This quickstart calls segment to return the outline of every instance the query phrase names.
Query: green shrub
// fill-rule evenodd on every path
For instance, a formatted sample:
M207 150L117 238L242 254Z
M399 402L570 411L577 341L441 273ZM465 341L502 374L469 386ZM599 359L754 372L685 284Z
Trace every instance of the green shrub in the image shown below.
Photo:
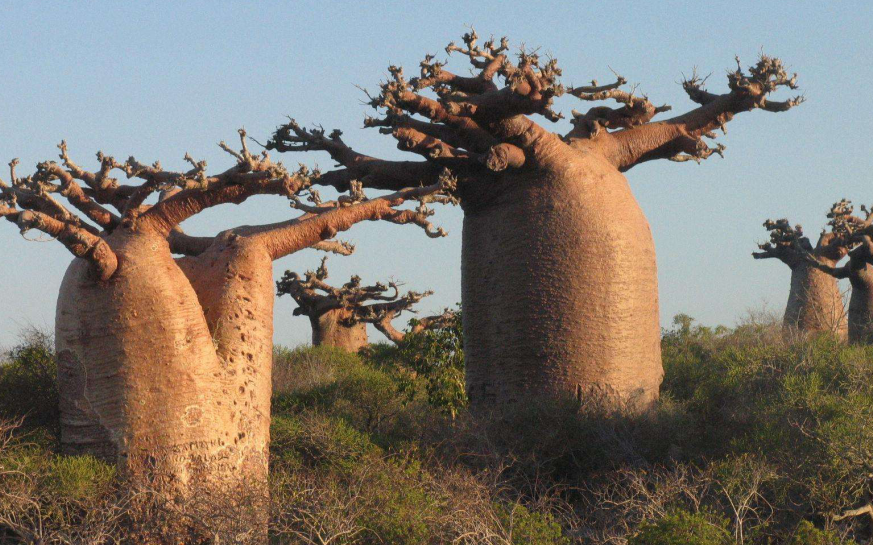
M370 439L368 435L353 428L344 420L315 413L304 413L296 416L274 416L271 426L272 441L271 446L273 461L293 467L305 466L314 467L325 467L348 470L368 454L378 454L382 451Z
M550 513L542 513L530 510L522 504L509 505L505 504L496 504L496 511L503 527L511 529L512 545L569 545L570 540L563 535L561 527Z
M422 486L421 479L427 477L421 475L421 467L414 463L409 468L401 461L384 460L365 480L368 491L364 500L365 507L362 513L361 523L375 539L372 543L384 543L417 545L431 541L432 525L440 508L439 501Z
M314 346L304 345L291 349L280 346L275 346L273 352L273 394L277 395L309 390L321 386L328 385L334 381L337 370L353 365L359 360L357 356L341 349L328 346Z
M412 397L409 392L403 390L403 380L396 374L369 364L356 355L341 351L307 347L294 350L287 369L323 369L310 373L304 372L305 379L277 394L274 398L274 411L278 414L298 414L305 411L314 411L343 419L350 425L369 434L377 434L383 442L392 442L398 437L407 437L416 427L415 419L410 412Z
M680 510L672 513L654 522L645 523L640 526L639 531L628 540L628 545L727 545L733 542L733 536L726 530L724 522L712 521L700 514L695 514Z
M364 353L369 362L376 366L394 370L404 380L403 387L408 391L413 392L421 385L430 404L445 414L453 418L467 405L464 377L465 372L464 365L463 340L461 313L458 309L448 327L423 331L413 334L408 334L400 346L384 344L371 345ZM410 327L416 325L417 320L413 319L409 321Z
M804 520L799 524L787 545L855 545L854 540L843 540L831 531L817 529L811 522Z
M43 428L56 435L59 424L57 366L54 354L53 341L50 335L36 330L28 330L22 336L22 342L8 353L5 358L0 358L0 419L15 419L24 418L24 426L29 429Z

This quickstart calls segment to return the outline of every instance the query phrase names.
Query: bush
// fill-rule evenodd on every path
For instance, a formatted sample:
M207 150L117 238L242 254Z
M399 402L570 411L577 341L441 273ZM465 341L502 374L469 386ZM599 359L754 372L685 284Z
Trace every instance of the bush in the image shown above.
M699 514L694 514L684 511L676 511L653 523L644 523L636 534L628 540L628 545L727 545L733 542L733 538L724 526L723 522L714 522Z
M314 388L329 385L336 379L336 372L340 369L349 367L359 361L356 356L346 351L328 346L309 346L305 345L292 349L280 346L273 347L273 395L290 394L302 391L308 391Z
M532 511L521 504L510 505L498 504L497 509L498 516L504 526L511 529L512 545L569 545L569 539L563 535L561 527L550 513L543 513Z
M410 393L403 391L403 382L398 376L367 364L358 356L339 350L321 347L302 347L290 352L288 357L282 362L283 372L294 379L285 381L274 398L274 409L279 414L298 414L304 411L315 411L346 420L350 425L369 433L380 431L387 435L413 425L408 418L407 409L411 401Z
M392 369L404 379L404 388L413 391L421 384L430 404L453 419L467 404L464 379L464 362L461 311L458 309L448 327L408 334L400 346L383 344L371 345L365 353L366 358L375 366ZM410 328L418 322L413 318L410 322Z
M787 545L855 545L854 540L844 540L830 531L817 529L810 521L801 521Z
M311 467L330 467L342 470L347 470L366 455L371 453L376 454L382 451L370 439L368 435L357 430L343 420L319 414L304 413L298 416L274 416L271 427L273 459L297 467L305 465Z
M48 489L62 497L72 500L83 500L107 492L116 475L115 467L107 464L90 456L55 456L49 465L46 477Z
M16 419L23 418L25 427L32 430L38 428L50 431L52 435L57 435L59 419L57 373L57 366L54 354L53 340L51 335L35 330L30 330L23 333L21 343L0 360L0 419Z

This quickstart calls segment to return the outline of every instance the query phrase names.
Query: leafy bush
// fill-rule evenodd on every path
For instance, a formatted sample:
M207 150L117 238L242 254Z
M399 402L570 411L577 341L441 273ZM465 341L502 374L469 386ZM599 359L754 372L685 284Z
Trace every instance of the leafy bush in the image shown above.
M500 503L497 507L498 516L504 526L512 529L511 544L516 545L569 545L569 539L563 535L561 526L550 513L543 513L530 510L522 504L508 505Z
M672 513L653 523L646 523L641 526L638 533L631 537L628 541L628 545L727 545L734 540L722 523L710 521L701 514L694 514L680 510Z
M390 369L403 381L402 386L406 391L413 392L422 387L429 403L453 419L467 404L464 377L465 370L464 365L463 342L460 309L447 327L407 334L402 344L398 346L381 343L369 346L363 353L368 362L375 366L386 369ZM411 319L410 327L416 325L417 320Z
M367 364L358 356L344 351L322 347L300 347L288 353L288 357L282 361L283 372L294 379L285 380L282 388L275 394L274 407L279 414L295 414L304 411L315 411L328 413L345 420L351 425L367 432L396 430L407 424L402 421L411 400L409 394L402 391L403 383L396 375Z
M830 531L817 529L811 522L804 520L799 524L787 545L855 545L854 540L844 540Z
M42 428L56 435L59 415L58 408L57 366L54 354L53 340L51 335L35 330L27 330L22 336L22 342L14 348L4 357L0 356L0 419L17 419L23 417L25 426L30 429Z
M306 413L296 416L274 416L271 427L273 458L293 466L326 466L338 469L347 469L369 453L377 453L381 450L372 443L368 435L353 428L344 420L314 413Z
M464 377L465 373L464 360L461 311L459 307L449 327L424 331L414 334L407 335L400 349L400 358L411 370L424 379L428 401L454 418L458 411L467 405ZM409 326L415 326L416 320L412 319Z
M305 345L292 349L280 346L273 347L273 394L278 395L310 390L316 387L328 385L334 381L337 370L353 365L359 360L356 356L340 349L328 346L312 346Z

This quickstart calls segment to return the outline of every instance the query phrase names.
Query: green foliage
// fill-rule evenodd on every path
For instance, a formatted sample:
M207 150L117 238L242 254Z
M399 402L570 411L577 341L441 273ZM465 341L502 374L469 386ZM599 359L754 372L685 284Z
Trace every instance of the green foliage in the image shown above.
M312 346L304 345L291 349L280 346L275 346L273 352L273 395L290 394L301 391L307 391L316 387L328 385L336 379L335 373L339 370L356 365L360 361L357 356L344 350L328 346Z
M799 524L787 545L856 545L853 540L843 540L833 532L816 528L811 522L804 520Z
M371 473L368 480L371 493L366 499L368 507L362 512L361 523L375 539L377 543L407 544L411 545L426 543L430 540L432 529L430 522L436 518L441 509L438 497L430 492L420 482L430 476L421 474L420 466L416 464L406 467L400 462L380 463L379 470Z
M116 476L116 468L90 456L67 456L57 455L42 447L31 444L17 444L0 452L0 468L9 472L10 479L16 476L36 479L43 492L52 496L55 500L78 501L92 500L108 491Z
M15 419L24 418L24 424L28 429L41 428L50 431L53 435L57 432L58 410L57 365L54 355L53 341L50 335L35 330L31 330L24 333L21 344L12 349L5 357L0 356L0 419Z
M384 344L371 345L366 354L369 361L376 365L392 368L404 379L403 387L408 391L415 391L421 383L428 401L434 407L453 418L467 405L464 377L464 361L461 312L459 308L450 324L443 328L427 330L412 334L407 334L401 346L397 347ZM417 320L411 319L410 328L417 324Z
M726 529L723 522L710 520L701 514L696 514L681 510L677 510L652 523L644 523L636 534L628 540L628 545L727 545L733 542L733 538Z
M873 384L867 379L873 371L873 346L845 346L826 335L791 343L750 343L734 334L716 340L693 332L681 332L665 339L665 394L684 405L695 429L694 440L684 445L689 454L710 458L728 455L746 455L758 457L771 463L783 480L790 474L799 490L793 492L809 498L817 512L836 512L860 501L872 492L865 470L873 452L873 431L868 424L873 413Z
M281 362L288 376L297 378L287 380L275 396L274 404L276 412L293 414L308 411L328 412L369 433L398 426L397 419L409 402L408 396L401 391L402 383L398 377L385 370L366 364L359 356L335 349L320 347L300 347L288 353L290 355Z
M305 413L295 416L274 416L271 426L271 447L273 459L292 466L327 467L339 469L348 469L369 454L377 454L382 451L373 444L368 435L357 430L349 425L345 420L316 413Z
M551 514L533 511L521 504L510 505L504 504L497 504L496 511L498 516L504 526L512 528L512 545L570 545L570 539L564 536L560 525Z

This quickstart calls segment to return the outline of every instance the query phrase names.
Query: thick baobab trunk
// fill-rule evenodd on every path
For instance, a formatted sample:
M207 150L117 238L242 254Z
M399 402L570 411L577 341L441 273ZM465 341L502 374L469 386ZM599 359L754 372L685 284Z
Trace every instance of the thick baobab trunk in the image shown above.
M245 458L237 427L226 407L229 398L222 392L223 363L216 355L213 340L196 295L172 257L166 240L156 234L119 229L105 239L118 257L118 269L108 281L94 281L84 261L76 259L69 268L61 286L56 319L56 339L59 367L62 450L67 453L90 453L115 463L133 479L146 478L153 484L184 495L198 488L216 491L242 477L240 470Z
M463 319L468 392L473 409L517 401L532 393L540 395L570 394L585 402L607 400L641 411L657 400L662 374L655 251L649 225L635 200L624 177L607 162L590 154L585 160L568 160L563 166L535 177L510 177L491 203L465 208L462 263Z
M318 346L322 345L331 346L351 352L356 352L368 345L368 337L365 323L359 322L352 325L345 325L344 320L351 317L352 313L345 309L334 309L310 318L312 329L312 344Z
M246 478L250 492L260 491L265 497L268 472L268 454L272 383L273 290L272 258L261 245L231 234L221 236L207 251L196 257L187 257L176 260L194 288L203 310L222 369L220 377L222 401L221 405L234 427L234 438L241 457L240 471Z
M852 270L849 276L852 287L852 292L850 298L848 314L848 331L849 341L853 343L862 343L866 344L873 343L873 265L865 264L861 268Z
M812 266L801 259L792 269L791 278L791 285L783 322L785 327L803 332L832 332L842 339L847 337L847 318L842 297L836 278ZM835 266L835 261L818 258L831 266Z

